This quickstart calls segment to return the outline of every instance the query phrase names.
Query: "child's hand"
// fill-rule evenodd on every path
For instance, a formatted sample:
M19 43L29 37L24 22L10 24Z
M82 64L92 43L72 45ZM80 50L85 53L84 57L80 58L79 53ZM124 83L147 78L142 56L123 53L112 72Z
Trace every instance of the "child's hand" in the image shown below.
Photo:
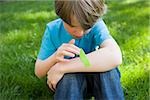
M59 47L55 53L55 57L57 62L62 61L70 61L68 59L64 59L64 56L74 57L76 53L78 56L80 52L80 48L78 48L78 47L74 45L75 41L73 38L70 42L69 40L69 43L64 43Z
M52 91L55 91L57 83L59 82L65 73L64 71L64 67L66 62L60 62L56 64L47 72L47 83L49 87Z

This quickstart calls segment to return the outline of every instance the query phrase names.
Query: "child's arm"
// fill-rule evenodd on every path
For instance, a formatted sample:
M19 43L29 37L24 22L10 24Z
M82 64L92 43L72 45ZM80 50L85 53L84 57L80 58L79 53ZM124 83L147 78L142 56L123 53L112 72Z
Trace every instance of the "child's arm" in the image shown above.
M68 43L65 43L60 46L55 53L46 59L44 60L37 59L35 66L35 72L36 76L38 76L40 78L44 76L46 76L47 72L49 71L51 67L55 65L56 63L61 62L65 62L69 61L68 59L64 59L64 56L68 56L73 57L76 55L74 54L79 54L80 50L79 48L74 45L75 41L74 39L72 40Z
M55 64L56 64L56 60L55 55L54 53L53 55L49 57L45 60L43 60L37 59L35 65L35 75L40 78L46 75L47 71Z
M84 67L84 65L80 60L79 58L72 59L71 61L66 63L63 65L64 69L65 74L66 73L75 72L104 72L110 70L114 68L122 63L122 55L119 47L115 41L111 39L106 39L108 40L105 40L102 44L100 49L91 53L87 54L87 56L91 64L91 67Z
M119 47L116 42L112 39L106 39L102 44L100 49L91 53L87 54L87 56L90 62L91 66L89 67L85 67L83 63L80 59L81 58L76 58L72 59L68 62L60 62L54 65L48 72L48 77L47 75L48 80L48 84L51 89L54 90L56 87L56 85L61 78L62 78L65 73L84 72L103 72L108 71L116 67L122 63L122 55Z
M105 40L102 44L100 49L91 53L87 54L87 56L91 64L91 66L89 67L84 67L84 65L81 61L80 58L76 58L72 59L68 62L61 62L53 66L61 66L58 68L62 67L61 69L65 72L63 73L79 72L104 72L110 70L114 68L122 63L122 55L119 47L116 42L112 39L108 39L106 40Z

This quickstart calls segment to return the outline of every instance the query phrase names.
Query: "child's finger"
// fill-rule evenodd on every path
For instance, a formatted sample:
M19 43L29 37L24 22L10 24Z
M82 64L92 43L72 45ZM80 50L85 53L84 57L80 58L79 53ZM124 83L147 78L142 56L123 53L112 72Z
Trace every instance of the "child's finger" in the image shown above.
M52 87L55 91L56 89L56 85L52 85Z
M50 89L54 92L55 90L53 88L51 83L47 80L47 83Z
M59 58L59 61L64 62L66 62L71 61L69 59Z
M69 52L65 50L61 52L63 53L62 54L65 56L74 57L76 55L73 53Z
M68 50L66 48L71 48L75 50L79 53L80 52L80 48L76 46L73 44L67 44L63 45L63 50L65 47L65 50Z
M73 39L69 41L69 44L74 44L75 43L75 39Z
M65 50L74 54L78 54L79 56L80 51L77 50L71 47L67 47L66 49L65 47Z
M73 48L78 51L81 51L79 50L81 49L73 44L68 44L70 43L67 44L65 43L61 45L63 46L59 47L62 49L63 47L63 49L68 47Z
M81 49L74 45L75 43L75 39L73 39L69 41L69 45L70 45L75 49L81 51L79 50Z
M80 48L75 45L71 44L68 44L68 47L74 48L75 50L80 51Z

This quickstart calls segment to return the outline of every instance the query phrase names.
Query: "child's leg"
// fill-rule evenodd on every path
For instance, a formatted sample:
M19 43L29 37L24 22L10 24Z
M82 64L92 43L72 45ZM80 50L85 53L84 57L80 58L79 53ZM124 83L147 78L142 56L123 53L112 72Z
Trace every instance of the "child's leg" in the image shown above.
M83 98L84 92L83 92L85 89L86 81L84 75L85 74L77 73L72 73L74 74L70 73L72 74L65 74L63 78L61 79L57 85L57 88L54 95L54 100L82 100Z
M107 72L101 73L97 73L99 74L94 75L94 87L93 89L95 97L96 100L124 100L124 97L120 82L120 73L118 69L116 68L112 70Z

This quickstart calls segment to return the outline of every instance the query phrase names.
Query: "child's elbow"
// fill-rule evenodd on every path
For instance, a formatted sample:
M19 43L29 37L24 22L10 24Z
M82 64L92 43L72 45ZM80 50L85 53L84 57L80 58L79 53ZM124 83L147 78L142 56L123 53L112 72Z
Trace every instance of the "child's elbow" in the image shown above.
M35 65L35 74L38 78L42 78L41 74L40 76L40 70L39 72L38 67L39 66Z
M42 78L43 76L41 70L40 64L37 62L35 64L35 71L34 69L35 74L38 78Z
M118 66L122 64L122 55L120 54L121 55L117 55L115 58L115 65Z
M122 64L122 56L120 59L119 57L116 63L118 66Z

